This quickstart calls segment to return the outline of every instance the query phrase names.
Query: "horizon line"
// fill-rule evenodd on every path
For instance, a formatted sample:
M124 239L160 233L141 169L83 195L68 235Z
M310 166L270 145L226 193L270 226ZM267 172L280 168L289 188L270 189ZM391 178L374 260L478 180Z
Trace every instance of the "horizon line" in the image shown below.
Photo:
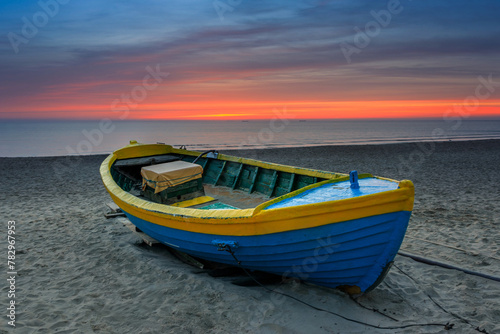
M124 119L104 117L98 118L77 118L41 117L28 117L24 118L20 117L12 118L4 118L0 117L0 121L100 121L107 120L115 122L140 121L210 121L249 121L270 121L279 117L256 118L230 118L226 119L220 118L203 118L201 117L196 119L190 118L128 118ZM354 121L361 120L365 121L378 120L444 120L444 116L424 116L420 117L416 116L410 116L406 117L343 117L321 118L299 118L295 117L289 118L285 118L289 121L322 121L327 120L348 121ZM500 119L500 115L480 115L476 116L463 117L462 120L483 120Z

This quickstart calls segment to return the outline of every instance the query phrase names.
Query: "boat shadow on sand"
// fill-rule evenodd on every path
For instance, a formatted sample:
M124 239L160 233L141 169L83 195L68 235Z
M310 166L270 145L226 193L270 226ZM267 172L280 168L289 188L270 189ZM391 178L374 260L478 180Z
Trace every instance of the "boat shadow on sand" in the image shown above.
M144 251L151 252L158 256L173 256L176 260L188 265L193 269L192 272L196 274L205 274L211 277L229 282L234 285L248 287L274 285L282 283L290 279L288 278L274 274L265 272L245 269L241 267L224 264L193 257L185 253L178 251L159 242L149 243L144 240L140 240L134 245ZM140 229L136 234L141 234ZM294 278L293 279L298 281L298 279Z

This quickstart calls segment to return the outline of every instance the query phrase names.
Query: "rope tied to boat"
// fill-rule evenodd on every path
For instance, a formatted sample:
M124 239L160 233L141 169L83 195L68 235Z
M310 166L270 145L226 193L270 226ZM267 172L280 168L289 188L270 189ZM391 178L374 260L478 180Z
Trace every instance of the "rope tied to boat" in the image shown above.
M212 240L212 245L217 246L217 250L220 251L226 251L230 252L233 256L234 258L234 252L233 254L232 248L236 249L239 246L237 242L233 241L229 241L221 240L215 239L217 240ZM240 264L239 261L238 264Z
M325 312L336 316L348 321L363 325L374 328L381 329L402 329L412 327L438 326L442 327L446 330L450 330L454 327L453 323L448 322L445 324L441 323L437 323L411 324L399 326L380 326L367 323L354 319L349 318L342 315L329 310L318 307L308 303L288 294L281 292L275 290L279 285L275 288L271 289L267 287L261 283L256 279L241 265L241 261L237 258L230 244L222 242L215 244L216 240L212 241L212 243L217 245L219 251L226 251L231 254L231 255L241 269L244 271L246 275L254 281L260 286L269 292L279 294L294 300L307 306L319 311ZM397 319L394 321L398 321Z
M220 251L225 251L229 252L236 262L240 268L244 270L244 271L249 277L253 279L250 274L246 271L246 269L241 266L241 261L239 261L236 257L232 248L238 248L238 243L234 241L213 240L212 243L213 245L217 246L217 250Z
M230 253L238 265L242 268L244 267L241 267L241 261L238 260L233 251L229 245L225 245L223 250L224 250ZM246 274L246 269L245 272ZM248 273L247 274L248 276Z

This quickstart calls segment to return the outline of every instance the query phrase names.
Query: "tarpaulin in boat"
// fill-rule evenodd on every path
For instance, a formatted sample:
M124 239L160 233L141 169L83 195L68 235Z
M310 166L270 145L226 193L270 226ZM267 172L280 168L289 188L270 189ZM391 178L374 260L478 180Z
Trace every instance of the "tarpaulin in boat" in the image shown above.
M144 167L141 168L141 174L143 178L143 188L146 184L155 189L155 193L161 192L161 191L173 186L179 185L192 180L197 179L202 177L203 169L200 165L182 161L175 161L166 163L153 165Z

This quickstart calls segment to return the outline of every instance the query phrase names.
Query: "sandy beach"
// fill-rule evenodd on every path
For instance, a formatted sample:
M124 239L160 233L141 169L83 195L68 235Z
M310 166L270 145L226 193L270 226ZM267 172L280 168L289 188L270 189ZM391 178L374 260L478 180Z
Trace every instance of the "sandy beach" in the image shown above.
M105 219L106 203L111 201L100 180L99 167L105 156L75 157L0 158L2 236L0 244L6 258L8 221L16 221L15 333L375 333L500 333L500 282L441 267L424 264L399 255L385 280L373 291L354 299L340 291L298 282L283 283L274 290L291 296L295 299L258 287L235 286L228 277L215 278L200 270L181 262L162 247L148 247L117 218ZM414 182L416 194L414 211L401 250L500 278L500 172L500 140L482 141L294 148L223 152L272 162L346 173L353 169L395 179L409 179ZM13 331L7 316L9 306L6 259L3 264L0 334ZM447 323L454 325L450 331L444 327Z

